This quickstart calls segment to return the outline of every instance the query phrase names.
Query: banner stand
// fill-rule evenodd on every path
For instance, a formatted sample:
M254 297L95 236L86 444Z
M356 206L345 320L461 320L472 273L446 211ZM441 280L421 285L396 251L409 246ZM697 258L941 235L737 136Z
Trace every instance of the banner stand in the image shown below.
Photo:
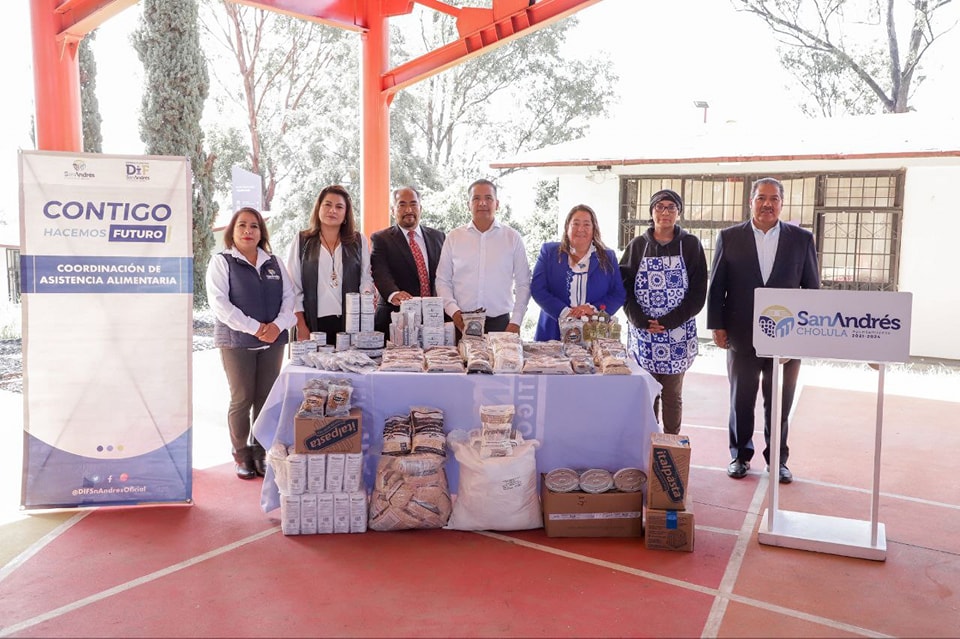
M172 156L134 156L44 151L19 151L23 399L23 460L20 503L23 510L40 510L192 503L192 407L193 225L190 164L188 158Z
M884 524L878 522L885 371L884 363L909 361L909 344L912 304L912 294L900 292L757 288L755 292L753 342L758 356L773 358L771 405L770 463L768 505L762 516L758 536L760 544L785 547L879 561L885 561L887 548ZM788 359L813 357L852 362L865 362L878 371L871 510L869 521L782 510L779 503L779 480L782 401L781 366Z
M779 468L780 446L771 444L768 502L770 507L763 512L757 539L761 544L812 551L885 562L887 549L884 524L878 522L880 469L885 367L882 363L877 365L878 374L877 403L871 512L871 521L866 521L800 512L781 510L779 506L779 483L777 473ZM779 442L781 433L780 370L782 363L778 361L773 365L772 388L776 389L771 400L771 442Z

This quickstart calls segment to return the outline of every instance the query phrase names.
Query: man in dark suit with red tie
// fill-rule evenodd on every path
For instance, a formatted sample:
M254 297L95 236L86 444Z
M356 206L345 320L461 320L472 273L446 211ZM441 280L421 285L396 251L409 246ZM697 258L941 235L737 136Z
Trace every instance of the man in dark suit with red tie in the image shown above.
M727 350L727 368L730 388L729 442L732 459L726 472L729 476L738 479L746 475L755 451L752 443L756 397L761 378L764 409L764 431L766 447L762 453L769 466L772 376L773 359L757 357L753 342L754 292L759 287L817 289L820 285L818 261L812 233L798 226L779 221L784 192L782 182L773 178L761 178L754 183L750 197L752 220L722 230L717 239L708 295L707 329L712 329L715 345ZM783 374L779 482L788 484L793 478L786 464L789 453L787 443L788 419L800 367L800 360L790 360L784 365Z
M373 280L379 292L379 300L375 317L375 329L389 335L390 313L399 311L399 302L414 297L436 296L435 281L437 266L445 236L442 231L420 225L421 208L419 191L406 185L393 191L391 211L396 221L395 225L372 234L371 267Z

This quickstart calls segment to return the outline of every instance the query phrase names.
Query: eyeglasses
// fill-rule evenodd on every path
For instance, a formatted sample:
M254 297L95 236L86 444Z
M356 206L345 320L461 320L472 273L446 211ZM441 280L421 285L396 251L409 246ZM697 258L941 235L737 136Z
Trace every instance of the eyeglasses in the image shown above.
M654 210L658 213L662 213L666 212L672 214L678 213L679 208L674 204L659 204L659 203L654 206Z

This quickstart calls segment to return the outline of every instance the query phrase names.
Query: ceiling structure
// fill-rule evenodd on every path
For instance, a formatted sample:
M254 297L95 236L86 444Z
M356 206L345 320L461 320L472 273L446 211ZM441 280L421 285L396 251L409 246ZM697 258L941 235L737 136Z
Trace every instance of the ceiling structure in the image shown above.
M364 232L368 234L389 225L389 107L396 92L455 65L538 30L602 0L491 0L491 7L456 7L441 0L232 0L241 4L358 32L362 41L361 78L361 175ZM115 15L136 4L139 0L31 0L37 140L39 150L82 151L82 135L77 47L82 38ZM410 14L415 4L449 15L455 19L459 38L396 67L389 68L389 17Z

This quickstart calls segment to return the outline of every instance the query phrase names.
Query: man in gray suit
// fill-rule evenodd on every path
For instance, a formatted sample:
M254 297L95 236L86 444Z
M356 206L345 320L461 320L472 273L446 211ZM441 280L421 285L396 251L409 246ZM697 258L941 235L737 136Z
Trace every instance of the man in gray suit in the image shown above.
M727 367L730 386L729 442L732 459L726 472L729 476L738 479L746 475L755 451L752 443L756 397L761 378L764 404L764 431L766 446L762 454L769 464L773 359L757 357L753 342L754 290L760 287L817 289L820 285L818 261L812 233L795 225L780 222L784 191L782 183L774 178L762 178L754 183L751 194L752 219L721 231L717 239L708 295L707 328L712 329L715 345L727 350ZM783 376L779 482L792 482L792 474L786 464L790 452L787 445L788 419L800 367L800 360L790 360L784 365Z
M390 313L399 311L400 302L410 297L436 296L435 282L437 266L445 237L442 231L420 225L421 208L419 191L412 187L406 186L394 190L391 211L396 221L395 225L372 234L371 264L372 276L379 293L379 300L374 321L376 330L389 334ZM428 279L421 281L421 268Z

